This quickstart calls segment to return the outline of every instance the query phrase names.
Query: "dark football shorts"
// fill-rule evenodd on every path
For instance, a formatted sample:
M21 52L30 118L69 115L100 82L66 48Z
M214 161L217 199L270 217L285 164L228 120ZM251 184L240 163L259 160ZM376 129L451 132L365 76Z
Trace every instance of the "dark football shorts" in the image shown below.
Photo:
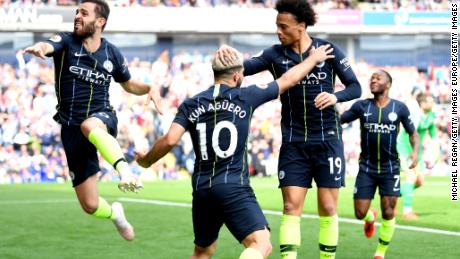
M100 170L98 157L96 148L83 134L79 126L70 126L62 125L61 130L61 137L63 146L66 154L69 170L73 185L75 187L82 183L91 176L99 172ZM115 137L117 132L117 118L115 112L111 111L101 112L92 114L90 117L95 117L101 119L107 127L110 134Z
M359 172L356 179L354 191L354 199L373 199L377 187L379 188L379 192L380 196L395 196L400 197L400 176L399 171L393 174L389 173L385 173L367 172L361 168Z
M312 188L312 180L314 179L317 187L332 188L339 188L345 185L345 162L343 145L342 141L338 139L333 140L290 143L282 144L280 151L278 171L279 187L296 186L308 188Z
M193 223L195 239L194 243L200 247L207 247L217 240L220 228L225 224L234 237L241 243L250 233L268 228L268 224L258 203L251 187L231 184L219 184L207 189L194 190L192 207Z

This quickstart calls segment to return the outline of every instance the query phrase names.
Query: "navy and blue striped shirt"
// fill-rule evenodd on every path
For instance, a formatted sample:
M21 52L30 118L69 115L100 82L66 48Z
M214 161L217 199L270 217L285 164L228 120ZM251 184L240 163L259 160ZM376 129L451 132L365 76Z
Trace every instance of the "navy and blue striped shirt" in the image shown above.
M125 60L118 48L103 38L101 40L101 44L97 51L93 53L87 52L81 41L69 32L64 32L53 36L46 42L54 46L54 52L47 55L53 57L55 68L55 88L58 101L56 119L60 123L64 125L79 125L93 113L112 109L109 102L109 88L112 78L117 82L127 82L131 77Z
M251 75L265 70L269 70L275 79L281 77L286 71L307 58L312 45L317 48L322 45L330 44L334 49L335 58L331 59L319 64L302 80L294 87L285 92L281 95L282 111L281 127L283 143L293 142L322 141L337 138L341 139L342 128L339 122L339 117L334 106L321 110L317 109L314 104L314 100L317 95L322 92L334 93L335 78L336 74L347 89L335 93L339 103L357 98L361 95L361 87L356 77L345 56L338 47L326 41L312 37L312 44L303 55L294 52L291 48L280 45L275 45L263 51L261 55L252 58L244 62L244 71L245 75Z
M342 114L341 119L341 123L348 123L356 119L360 119L361 135L361 143L360 166L361 170L371 173L399 173L399 160L396 148L396 142L401 123L406 131L411 135L416 131L413 123L410 118L410 113L407 107L404 103L393 99L383 108L378 107L373 99L367 99L355 102L350 109Z
M174 122L179 124L190 132L194 150L196 157L192 179L193 190L209 188L218 184L232 184L243 186L249 186L247 155L247 141L251 118L254 110L262 104L278 97L279 89L275 80L269 84L267 88L261 88L255 85L243 88L237 87L232 88L223 84L213 86L191 98L186 99L179 107Z

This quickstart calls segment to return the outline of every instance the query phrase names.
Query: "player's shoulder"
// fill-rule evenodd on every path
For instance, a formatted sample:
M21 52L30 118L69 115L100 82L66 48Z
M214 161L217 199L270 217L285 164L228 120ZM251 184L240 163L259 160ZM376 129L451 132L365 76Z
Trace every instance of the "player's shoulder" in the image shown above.
M54 35L61 35L59 36L64 37L70 39L74 39L74 34L71 32L61 32L57 34Z
M330 41L324 39L318 38L316 38L312 37L312 45L316 47L318 47L324 45L328 45L328 43L331 47L332 48L339 50L339 47L334 43Z
M399 100L391 98L391 100L395 103L395 107L400 108L407 109L408 111L408 106L403 102Z
M212 87L209 88L198 93L190 97L186 98L183 102L183 104L189 105L207 102L213 100L213 94Z
M260 56L262 56L274 58L284 53L284 48L283 46L279 44L275 44L263 50L257 54L256 53L255 57Z
M67 42L72 41L74 40L73 33L69 32L60 32L52 35L48 40L55 43Z
M366 98L368 99L363 99L357 100L354 104L354 106L359 107L359 108L366 107L373 104L374 101L373 98Z
M327 40L319 38L313 37L312 38L312 43L315 45L324 45L328 44L333 45L335 44Z
M104 38L101 39L102 43L101 46L105 48L107 48L108 51L113 51L117 53L120 53L120 51L117 46L112 43L106 39Z

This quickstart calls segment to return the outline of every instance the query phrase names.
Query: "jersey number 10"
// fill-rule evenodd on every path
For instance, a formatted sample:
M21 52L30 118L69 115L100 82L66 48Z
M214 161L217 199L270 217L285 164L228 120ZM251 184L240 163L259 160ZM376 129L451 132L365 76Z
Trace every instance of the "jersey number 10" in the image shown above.
M221 158L226 158L234 154L235 150L236 150L238 134L237 129L234 124L228 121L221 121L215 125L214 129L212 133L212 147L216 155ZM201 160L208 160L207 146L206 127L206 123L198 123L196 128L199 133L199 139L198 141L200 146ZM222 150L219 145L219 136L222 129L229 129L230 135L230 144L226 150Z

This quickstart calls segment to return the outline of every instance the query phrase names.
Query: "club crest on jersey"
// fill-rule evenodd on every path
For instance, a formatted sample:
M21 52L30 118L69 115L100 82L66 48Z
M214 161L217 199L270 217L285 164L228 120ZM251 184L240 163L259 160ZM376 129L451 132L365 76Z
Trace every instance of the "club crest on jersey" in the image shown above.
M282 169L281 172L280 170L278 176L280 180L284 178L285 177L285 173Z
M398 117L396 113L394 112L392 112L388 114L388 119L393 122L397 120Z
M56 34L56 35L51 36L49 39L51 41L57 43L61 41L62 40L61 36Z
M106 60L105 62L104 60L103 66L108 72L112 72L113 68L113 65L111 61L110 60Z
M325 61L322 62L316 65L317 68L321 68L325 65Z

